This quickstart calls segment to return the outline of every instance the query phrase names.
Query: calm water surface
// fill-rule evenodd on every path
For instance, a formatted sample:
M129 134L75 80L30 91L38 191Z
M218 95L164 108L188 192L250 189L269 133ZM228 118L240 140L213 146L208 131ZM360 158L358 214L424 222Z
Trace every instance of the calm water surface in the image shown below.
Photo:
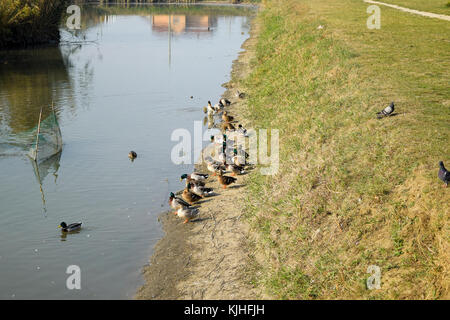
M193 169L190 165L177 166L170 161L171 150L177 142L170 141L171 133L178 128L185 128L194 133L194 122L203 120L202 108L208 100L217 101L224 90L220 85L228 80L231 66L248 34L249 13L241 8L197 7L164 9L147 6L141 9L111 8L83 9L83 29L76 38L63 30L64 42L58 47L0 53L0 299L130 299L141 282L140 270L147 262L153 246L163 233L157 218L160 212L167 209L168 192L180 189L179 175ZM26 155L42 106L46 115L53 100L64 140L62 153L38 166L39 176ZM68 265L78 265L81 270L81 290L67 290L66 284ZM82 232L64 236L57 227L61 221L72 222L83 221ZM126 156L131 149L139 154L133 163Z

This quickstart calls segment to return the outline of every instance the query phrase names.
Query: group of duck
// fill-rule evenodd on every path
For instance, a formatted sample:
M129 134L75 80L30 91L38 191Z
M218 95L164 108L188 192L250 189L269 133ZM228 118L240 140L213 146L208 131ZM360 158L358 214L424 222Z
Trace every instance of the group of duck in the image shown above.
M237 176L245 173L248 155L241 146L235 146L234 140L229 138L226 133L230 133L247 137L247 131L240 123L236 129L235 124L235 119L225 110L227 106L232 105L230 101L226 99L220 99L218 103L213 106L209 100L207 106L202 109L211 119L216 115L221 115L220 127L222 132L219 134L211 136L211 143L214 150L214 155L208 155L204 157L206 168L212 173L201 173L195 171L189 174L182 174L179 181L185 180L186 185L182 192L177 196L172 192L170 193L169 204L177 216L184 219L183 224L197 218L199 214L199 209L196 205L201 199L215 195L213 188L206 187L207 179L211 176L215 176L220 185L223 189L237 181ZM243 94L238 92L236 96L243 99ZM224 175L228 173L231 175Z

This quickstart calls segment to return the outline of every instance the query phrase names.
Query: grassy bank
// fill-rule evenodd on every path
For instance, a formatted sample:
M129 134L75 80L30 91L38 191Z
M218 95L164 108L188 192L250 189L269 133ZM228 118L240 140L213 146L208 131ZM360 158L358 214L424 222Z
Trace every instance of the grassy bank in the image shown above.
M61 16L68 1L64 0L2 0L0 3L0 49L15 47L22 47L40 44L55 43L59 42L59 27Z
M248 191L247 216L255 233L252 270L254 283L273 298L308 299L377 298L424 299L449 298L449 190L443 188L437 177L438 161L442 160L450 165L449 142L450 94L448 90L450 63L450 44L446 36L450 31L448 22L416 16L383 7L381 30L369 30L366 26L368 4L358 0L333 1L329 0L267 0L257 22L260 27L252 74L240 84L249 94L246 116L253 128L276 128L280 130L280 171L274 176L251 175ZM367 290L367 267L374 264L381 268L381 290ZM374 115L391 102L395 101L398 115L380 120Z
M392 4L412 9L434 13L450 15L450 0L378 0L381 2Z

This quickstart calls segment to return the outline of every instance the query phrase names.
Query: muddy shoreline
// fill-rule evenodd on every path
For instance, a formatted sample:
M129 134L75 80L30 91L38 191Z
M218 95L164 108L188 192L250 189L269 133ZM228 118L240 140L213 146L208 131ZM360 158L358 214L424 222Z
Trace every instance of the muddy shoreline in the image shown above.
M206 198L199 202L200 217L196 220L184 225L180 219L170 212L163 212L158 219L163 224L164 236L155 246L149 264L144 267L142 272L145 284L139 288L134 299L163 299L167 300L186 299L255 299L260 297L260 293L256 291L250 283L246 268L249 255L247 243L249 238L249 228L242 215L245 204L245 185L246 175L239 175L236 184L223 191L214 177L210 177L207 182L207 186L213 188L217 192L216 196ZM231 73L231 80L223 85L226 89L222 96L233 103L226 109L245 126L245 101L235 97L236 89L246 91L238 84L250 71L249 61L253 57L255 40L257 33L256 19L252 16L250 35L241 47L244 51L240 52L238 57L233 63ZM198 168L203 172L207 172L206 168Z

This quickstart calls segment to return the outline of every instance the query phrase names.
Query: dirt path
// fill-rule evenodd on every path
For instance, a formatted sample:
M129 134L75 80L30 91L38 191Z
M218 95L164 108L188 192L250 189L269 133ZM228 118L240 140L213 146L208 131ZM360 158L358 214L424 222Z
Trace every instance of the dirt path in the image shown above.
M261 297L247 280L245 265L249 255L246 243L248 238L248 227L242 217L243 207L245 203L245 187L246 175L239 175L236 183L225 190L220 188L216 178L210 177L206 186L214 188L218 195L203 199L200 204L200 218L184 225L183 220L170 213L163 213L161 217L166 235L156 245L149 265L144 268L143 273L146 283L137 292L135 299L254 299ZM255 31L253 26L250 38L244 43L243 48L247 50L240 53L239 58L233 64L232 75L234 80L244 77L249 71L249 62L252 56L255 39ZM235 84L233 80L223 86L228 88L223 96L232 101L232 105L227 110L241 122L240 114L244 107L244 101L235 97ZM206 172L206 168L201 171Z
M443 20L450 21L450 16L445 15L441 14L437 14L428 12L420 11L403 7L396 5L381 2L377 1L368 0L364 0L364 2L372 4L382 5L406 12L414 14L421 15L426 17L435 18Z

